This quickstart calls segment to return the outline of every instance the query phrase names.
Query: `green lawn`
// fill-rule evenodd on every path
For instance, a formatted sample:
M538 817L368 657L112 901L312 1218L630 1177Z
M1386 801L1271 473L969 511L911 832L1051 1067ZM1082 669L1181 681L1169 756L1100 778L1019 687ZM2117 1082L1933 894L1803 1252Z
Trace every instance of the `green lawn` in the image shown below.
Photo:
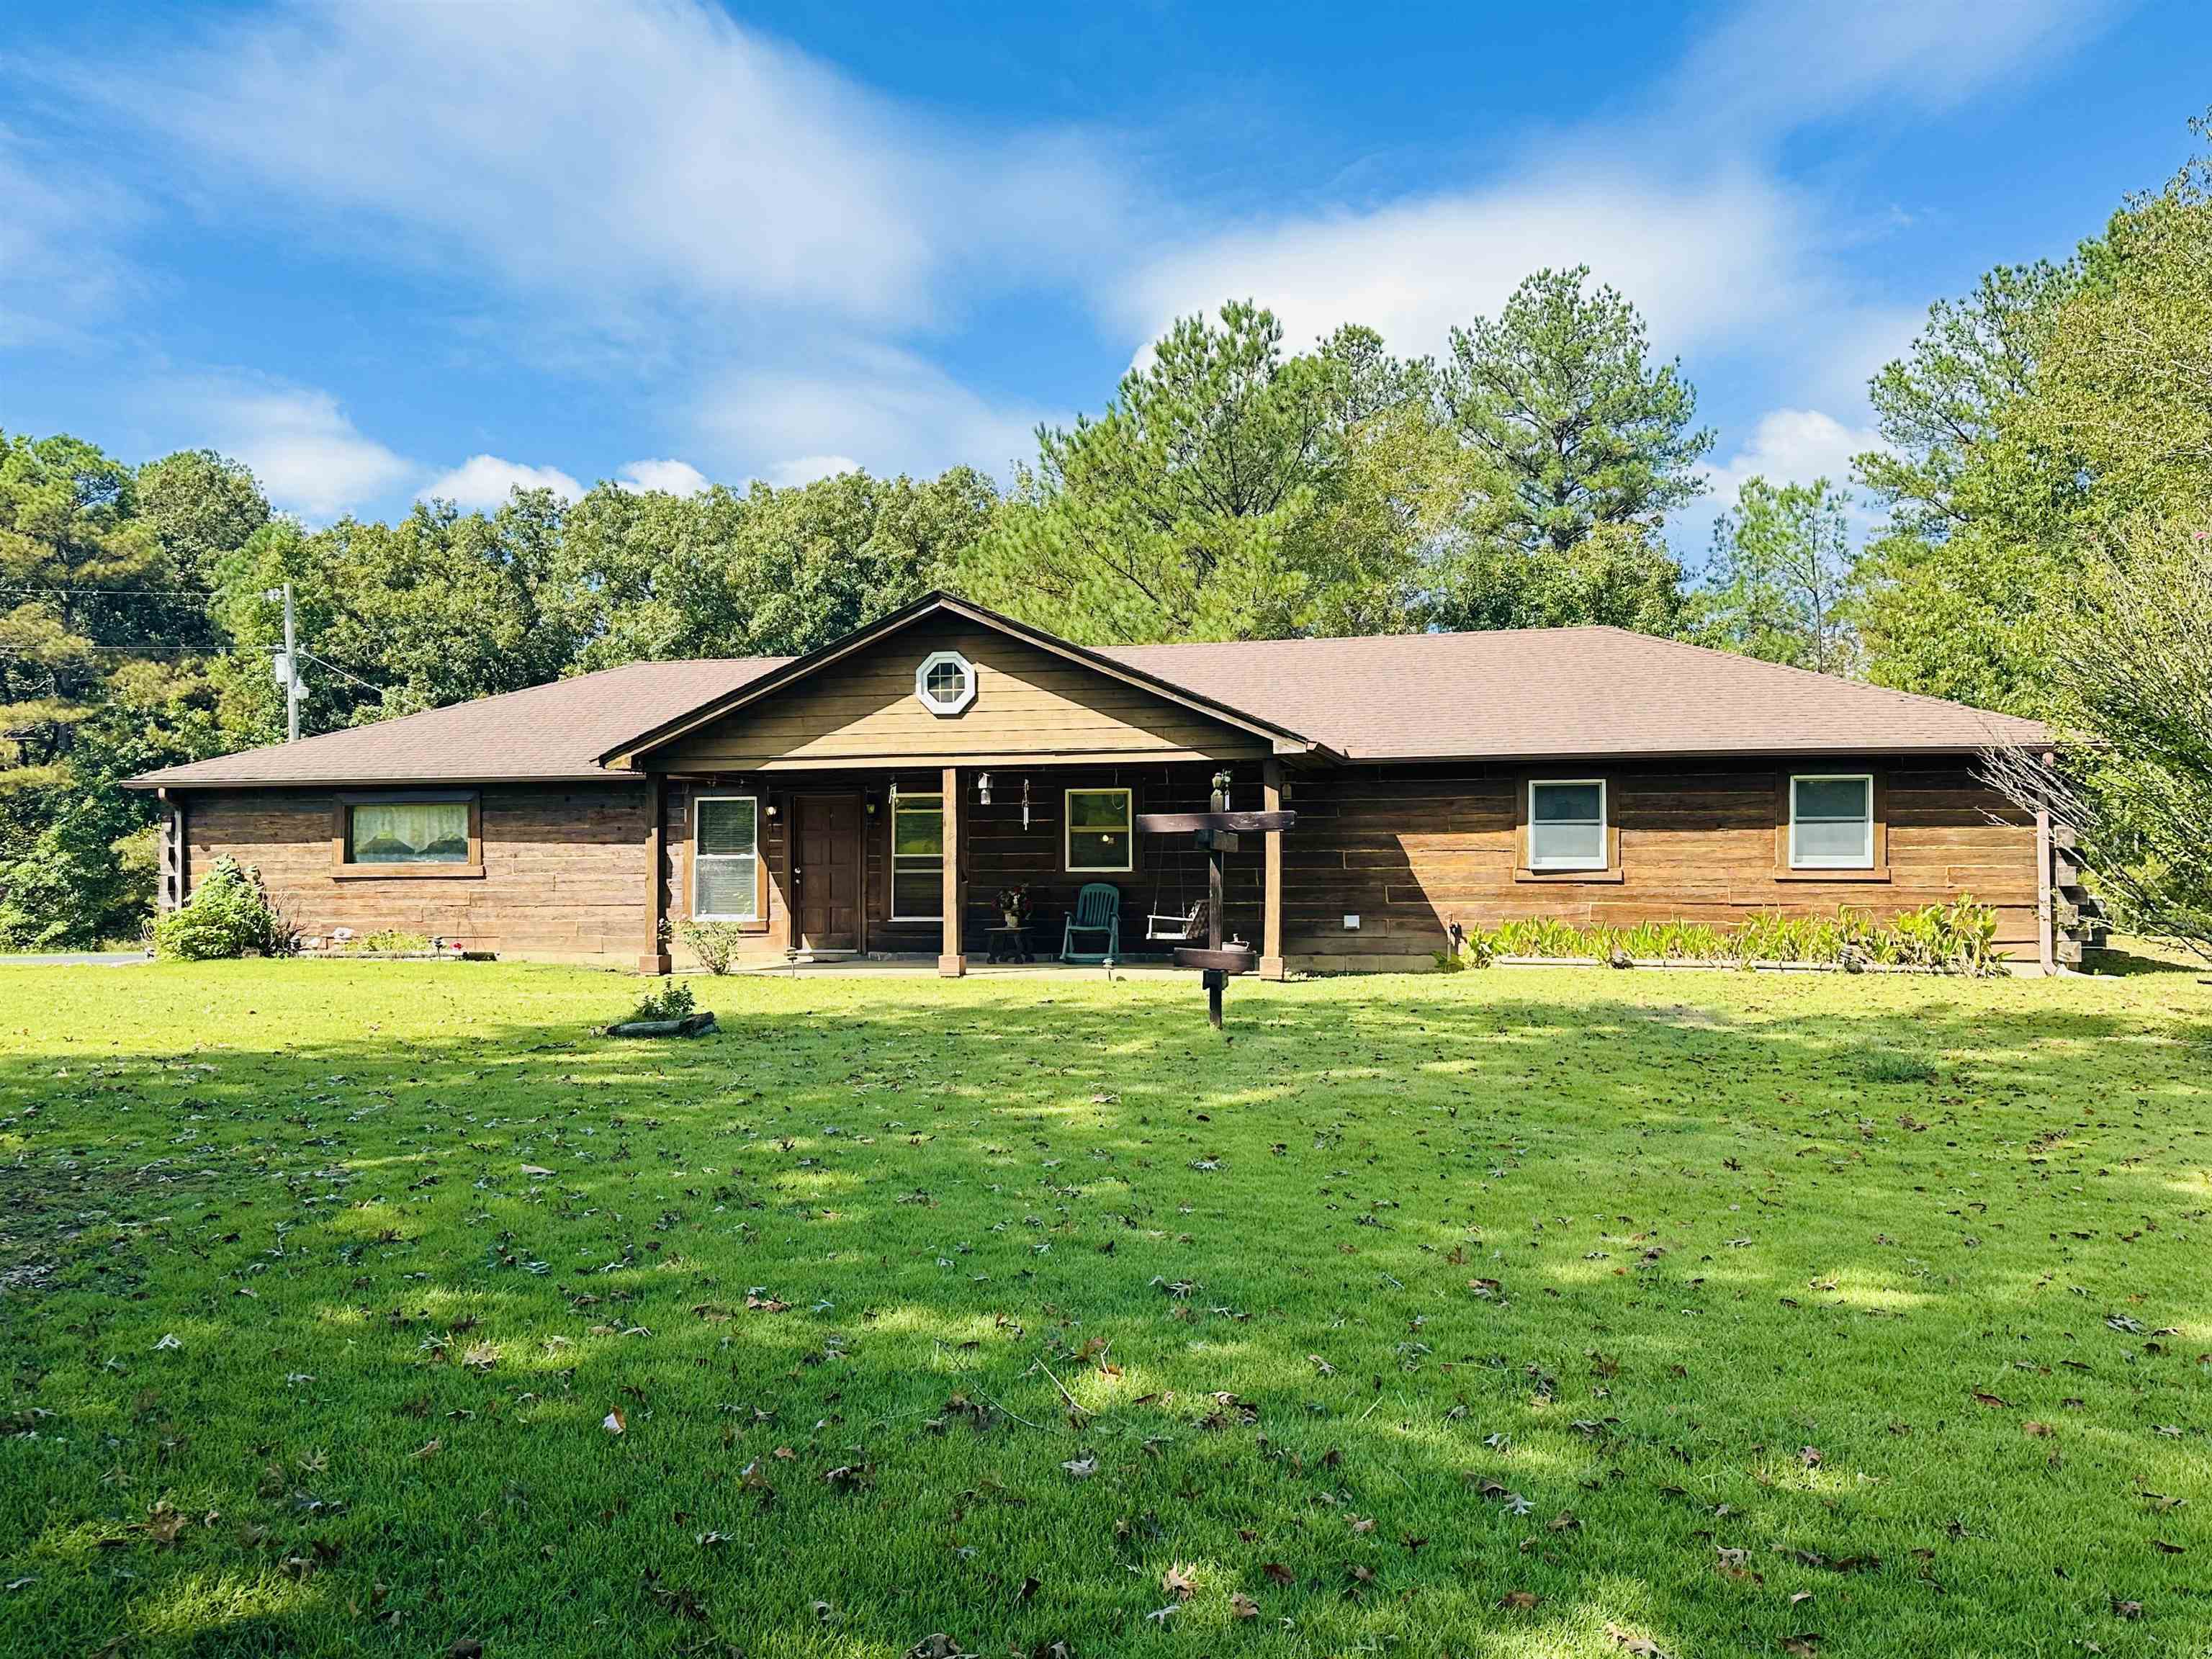
M258 963L0 970L0 1326L9 1434L0 1444L0 1646L13 1653L594 1654L899 1655L938 1632L979 1654L1408 1654L2203 1655L2212 1642L2212 988L2191 969L2063 983L1534 969L1231 988L1230 1043L1206 1031L1196 986L1166 981L698 981L725 1032L693 1044L616 1042L592 1034L639 988L608 975L527 966Z

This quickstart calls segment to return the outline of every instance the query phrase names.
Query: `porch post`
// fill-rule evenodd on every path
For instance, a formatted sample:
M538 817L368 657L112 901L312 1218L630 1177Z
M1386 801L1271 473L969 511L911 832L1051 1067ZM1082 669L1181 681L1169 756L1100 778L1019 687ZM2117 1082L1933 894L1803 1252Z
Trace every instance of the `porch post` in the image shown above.
M1262 948L1257 971L1263 979L1281 981L1286 977L1282 932L1282 831L1271 829L1264 833L1264 881ZM1263 808L1271 812L1282 810L1283 767L1280 759L1271 757L1263 762Z
M964 893L961 875L961 857L963 823L958 768L948 766L942 770L942 883L943 938L938 967L940 976L955 977L964 975L965 967L962 935Z
M666 878L665 854L665 781L663 774L650 774L647 791L647 824L644 849L647 883L644 916L645 932L642 951L638 958L638 971L649 975L667 975L673 965L665 934Z

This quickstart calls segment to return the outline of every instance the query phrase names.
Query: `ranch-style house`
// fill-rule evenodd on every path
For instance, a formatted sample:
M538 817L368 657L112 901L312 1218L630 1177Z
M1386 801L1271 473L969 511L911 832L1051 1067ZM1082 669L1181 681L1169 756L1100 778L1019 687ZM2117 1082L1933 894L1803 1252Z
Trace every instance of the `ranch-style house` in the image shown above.
M2037 723L1609 628L1085 647L941 593L800 658L638 662L496 696L142 775L165 805L161 902L174 907L222 855L257 866L288 923L312 939L393 928L502 955L681 966L686 920L719 920L739 930L740 963L912 955L957 975L988 943L1129 959L1168 951L1206 891L1204 856L1184 837L1140 834L1139 814L1204 810L1215 774L1228 773L1231 807L1296 811L1291 829L1249 836L1228 866L1223 924L1257 949L1261 975L1424 966L1462 929L1542 915L1586 923L1683 918L1724 926L1760 911L1891 914L1967 894L1997 910L2002 949L2030 971L2067 958L2073 942L2054 926L2053 874L2067 878L2063 839L1978 780L1982 750L2046 743ZM1000 934L1000 890L1025 887L1032 907L1020 940ZM1066 934L1076 907L1107 931Z

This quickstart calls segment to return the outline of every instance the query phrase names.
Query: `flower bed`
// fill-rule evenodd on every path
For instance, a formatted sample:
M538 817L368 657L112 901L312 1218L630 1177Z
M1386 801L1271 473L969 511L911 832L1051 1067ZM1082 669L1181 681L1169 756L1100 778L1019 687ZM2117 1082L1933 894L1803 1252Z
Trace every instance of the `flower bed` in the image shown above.
M1995 975L2009 970L1996 947L1996 913L1964 895L1957 901L1901 914L1886 924L1844 907L1832 918L1759 912L1732 930L1682 921L1643 923L1632 927L1581 926L1557 918L1528 918L1466 933L1456 951L1437 953L1440 967L1567 963L1655 968L1729 967L1775 970L1881 971Z

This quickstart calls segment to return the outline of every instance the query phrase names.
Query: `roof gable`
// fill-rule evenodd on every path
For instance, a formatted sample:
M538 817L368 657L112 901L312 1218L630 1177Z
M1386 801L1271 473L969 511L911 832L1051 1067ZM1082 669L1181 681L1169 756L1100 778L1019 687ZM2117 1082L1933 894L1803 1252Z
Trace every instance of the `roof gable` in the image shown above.
M1136 665L1079 646L949 595L935 594L611 748L599 757L610 768L684 770L813 766L896 759L915 763L1082 755L1195 757L1307 751L1317 746L1292 731ZM935 715L911 695L915 666L932 653L947 650L975 659L981 694L955 715Z

